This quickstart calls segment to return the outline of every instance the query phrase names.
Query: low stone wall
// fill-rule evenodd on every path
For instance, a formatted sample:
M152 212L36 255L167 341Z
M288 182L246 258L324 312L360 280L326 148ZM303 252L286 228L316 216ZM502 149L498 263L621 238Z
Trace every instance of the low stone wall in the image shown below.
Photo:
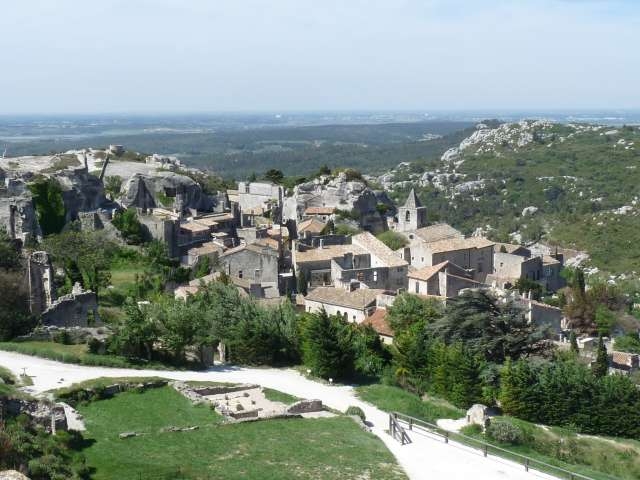
M324 408L321 400L314 399L316 400L302 400L295 403L291 405L287 408L287 413L293 414L297 414L314 412L318 412L324 410Z
M118 393L134 389L146 390L152 388L160 388L166 386L169 382L166 380L157 380L140 383L116 383L105 387L87 388L81 388L64 393L58 396L62 399L72 404L79 401L94 399L102 399L112 397Z
M237 392L256 388L260 388L259 385L249 384L242 384L238 385L232 385L210 386L193 387L189 387L192 391L198 394L203 396L224 394Z

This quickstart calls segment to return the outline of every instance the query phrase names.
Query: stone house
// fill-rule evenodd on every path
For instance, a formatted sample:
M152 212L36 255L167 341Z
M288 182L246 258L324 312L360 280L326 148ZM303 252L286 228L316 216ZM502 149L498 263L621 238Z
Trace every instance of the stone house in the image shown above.
M271 288L279 291L279 256L278 251L270 247L259 244L250 244L248 245L243 245L227 250L219 256L219 260L225 272L233 279L238 279L253 284Z
M349 322L361 323L376 310L376 297L386 291L377 289L357 288L358 284L353 284L347 288L325 287L317 287L309 291L308 295L304 298L304 308L306 312L315 313L325 310L330 315L337 315L342 317Z
M630 374L640 370L640 355L624 352L612 351L610 357L610 373Z
M335 207L321 206L310 206L305 209L303 216L304 219L314 219L325 223L332 219L336 209Z
M561 254L551 255L532 255L531 250L523 246L499 243L495 245L494 256L494 264L493 273L487 277L487 282L503 288L511 288L519 279L523 278L540 283L548 290L553 292L565 285L564 279L559 275L563 265L563 258Z
M472 272L473 279L484 284L488 274L493 273L494 263L494 243L482 237L472 237L466 238L455 235L450 235L449 228L439 226L438 231L432 233L444 233L445 237L431 241L431 238L437 238L441 235L431 235L432 232L423 232L427 235L420 235L418 231L410 235L410 245L396 252L398 256L404 259L414 267L419 269L428 266L432 266L447 261Z
M313 237L320 236L326 227L326 223L314 217L301 221L297 226L297 230L298 238L302 240L307 240Z
M326 286L334 284L331 274L331 263L333 259L349 256L358 262L366 256L367 252L357 246L350 244L341 244L339 245L323 245L317 248L305 248L301 250L295 248L292 253L294 266L298 275L303 273L310 286Z
M434 296L448 298L457 297L461 289L474 288L479 287L479 283L472 279L469 272L448 261L432 266L427 266L415 271L410 271L408 275L408 292L414 294L426 296Z

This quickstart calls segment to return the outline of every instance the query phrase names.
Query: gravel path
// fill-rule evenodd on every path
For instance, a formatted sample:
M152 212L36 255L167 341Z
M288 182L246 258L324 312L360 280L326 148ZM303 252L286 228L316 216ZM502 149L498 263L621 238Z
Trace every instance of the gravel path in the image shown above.
M386 445L412 480L433 479L453 480L457 479L492 480L497 479L524 480L538 478L554 478L532 471L526 473L521 465L494 457L484 458L481 452L454 442L445 444L441 438L409 431L412 444L402 446L384 431L388 426L388 414L358 399L351 386L330 386L308 379L293 369L249 368L230 366L217 366L203 372L119 369L102 367L89 367L67 364L0 350L0 365L7 367L17 375L25 371L33 379L33 386L27 388L29 392L36 394L98 377L156 376L178 380L199 380L257 384L303 398L321 399L325 405L344 412L350 405L360 406L365 413L368 422L372 423L372 430Z

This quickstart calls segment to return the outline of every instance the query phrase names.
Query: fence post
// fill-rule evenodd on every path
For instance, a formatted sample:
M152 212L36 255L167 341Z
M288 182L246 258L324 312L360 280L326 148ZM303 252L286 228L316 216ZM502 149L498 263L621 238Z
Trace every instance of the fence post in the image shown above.
M528 472L529 470L529 459L527 459L529 458L525 459L525 471Z
M413 418L410 417L409 422L409 430L412 430L413 422Z
M484 453L484 457L487 457L488 453L488 447L486 443L484 446L483 453Z
M449 432L447 431L445 431L445 443L448 443L449 441Z

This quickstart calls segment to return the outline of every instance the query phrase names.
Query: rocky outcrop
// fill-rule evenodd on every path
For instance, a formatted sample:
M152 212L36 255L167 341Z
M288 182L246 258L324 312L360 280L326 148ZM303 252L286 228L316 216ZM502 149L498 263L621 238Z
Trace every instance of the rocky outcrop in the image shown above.
M61 187L62 191L62 196L66 211L66 217L67 221L78 220L80 212L94 211L100 208L106 201L103 184L96 176L89 174L84 167L79 167L72 169L67 169L51 175L57 180Z
M56 430L67 430L66 414L62 405L50 403L46 401L28 400L4 397L0 399L0 410L3 415L15 416L23 414L29 417L30 421L43 427L49 432Z
M128 179L123 187L122 204L126 207L135 207L144 209L157 208L167 208L182 212L189 208L204 211L212 210L215 205L215 200L204 193L199 185L189 177L171 172L158 172L154 174L135 174Z
M361 227L368 227L374 232L383 231L387 228L384 217L377 211L377 205L381 203L393 208L394 204L384 191L373 191L363 181L353 180L347 180L346 174L341 173L334 178L323 176L312 181L301 184L295 187L293 196L287 198L284 203L284 218L299 220L307 207L334 207L339 210L350 211L355 210L359 215Z

